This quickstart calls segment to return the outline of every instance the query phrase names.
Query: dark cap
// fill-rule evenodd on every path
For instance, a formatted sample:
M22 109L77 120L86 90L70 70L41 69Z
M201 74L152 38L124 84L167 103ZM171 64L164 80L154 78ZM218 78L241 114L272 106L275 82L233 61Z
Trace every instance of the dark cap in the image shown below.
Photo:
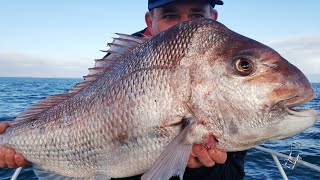
M149 10L163 6L168 4L171 3L178 1L180 0L148 0L148 8ZM206 0L206 2L207 2L214 7L216 5L223 5L223 1L221 0Z

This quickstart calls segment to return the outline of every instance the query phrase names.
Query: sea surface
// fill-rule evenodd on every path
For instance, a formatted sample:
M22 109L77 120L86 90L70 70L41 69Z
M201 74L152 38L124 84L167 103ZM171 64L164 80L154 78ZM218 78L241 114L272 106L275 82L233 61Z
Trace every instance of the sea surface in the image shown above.
M64 79L42 78L0 78L0 121L12 120L21 112L30 105L50 95L62 93L66 91L82 79ZM310 128L295 136L288 139L271 142L263 144L262 146L285 154L290 154L290 144L297 142L301 144L300 155L304 161L320 166L320 120L318 119L317 123ZM248 151L247 157L245 159L245 170L246 174L245 179L280 179L282 178L271 156L258 150L253 149ZM299 180L302 179L320 179L320 173L304 167L298 166L292 170L284 168L290 180L295 179ZM320 112L320 83L312 83L317 96L314 100L304 105L304 107L312 108ZM22 180L30 180L37 179L34 174L31 168L24 168L17 179ZM0 169L0 180L9 180L14 172L14 169L5 169ZM285 160L280 158L280 162L284 164Z

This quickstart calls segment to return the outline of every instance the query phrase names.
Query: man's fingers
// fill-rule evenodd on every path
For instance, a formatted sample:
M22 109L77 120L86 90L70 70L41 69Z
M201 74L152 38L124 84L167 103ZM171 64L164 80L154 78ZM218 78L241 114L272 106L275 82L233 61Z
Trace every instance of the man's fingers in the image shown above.
M26 162L26 159L21 155L23 154L17 153L14 155L14 160L16 165L19 167L24 167L30 164L27 160Z
M2 168L6 167L5 158L6 149L4 147L0 147L0 167Z
M227 153L224 151L216 149L211 149L209 150L208 151L208 152L210 156L216 163L221 164L225 163L227 159Z
M12 148L8 148L6 151L6 153L5 160L8 167L9 168L13 168L17 167L17 166L14 161L14 158L15 152Z
M2 122L0 125L0 134L4 133L6 129L9 125L9 122Z
M187 167L192 168L198 168L202 166L202 163L200 162L199 161L197 158L192 155L190 155L187 165Z
M227 153L224 151L216 149L209 149L208 152L209 155L216 163L221 164L225 163L227 159Z
M211 158L207 150L204 146L196 144L194 144L193 147L193 151L195 155L196 155L198 159L203 165L207 167L211 167L215 165L215 161Z
M0 167L3 168L7 166L6 162L7 148L3 147L0 147ZM0 124L0 134L4 133L6 129L9 125L9 122L3 122L1 123Z

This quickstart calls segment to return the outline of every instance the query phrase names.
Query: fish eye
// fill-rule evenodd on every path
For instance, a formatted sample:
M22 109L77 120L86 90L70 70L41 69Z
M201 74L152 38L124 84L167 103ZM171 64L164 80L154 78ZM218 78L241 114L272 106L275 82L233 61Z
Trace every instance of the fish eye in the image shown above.
M238 58L235 63L235 69L242 75L247 76L251 74L253 72L254 68L254 64L251 60L244 58Z

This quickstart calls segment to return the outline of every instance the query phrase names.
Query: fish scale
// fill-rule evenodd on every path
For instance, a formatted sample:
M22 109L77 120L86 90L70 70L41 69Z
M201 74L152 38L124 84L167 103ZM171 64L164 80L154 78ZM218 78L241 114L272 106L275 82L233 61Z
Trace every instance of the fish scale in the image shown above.
M202 144L208 148L215 147L228 151L234 151L248 149L267 140L285 138L312 126L318 114L311 110L299 111L290 110L287 106L278 107L277 111L271 110L275 103L292 98L286 88L294 89L295 97L302 103L314 98L314 94L308 81L301 72L269 47L231 31L218 22L207 19L198 19L179 24L151 38L144 39L128 35L121 34L110 44L109 54L103 59L95 60L95 66L89 69L89 74L84 77L84 81L76 85L65 94L49 97L32 106L18 116L4 134L0 135L0 144L13 148L34 165L34 170L40 179L53 178L98 178L99 174L106 178L127 177L145 173L142 179L167 179L175 175L182 177L190 155L193 143ZM251 73L243 75L237 61L243 61L255 67ZM271 80L262 82L255 80L266 76L266 71ZM263 66L266 60L269 64L279 63L281 67ZM295 122L288 126L289 122ZM300 97L296 94L305 95Z

